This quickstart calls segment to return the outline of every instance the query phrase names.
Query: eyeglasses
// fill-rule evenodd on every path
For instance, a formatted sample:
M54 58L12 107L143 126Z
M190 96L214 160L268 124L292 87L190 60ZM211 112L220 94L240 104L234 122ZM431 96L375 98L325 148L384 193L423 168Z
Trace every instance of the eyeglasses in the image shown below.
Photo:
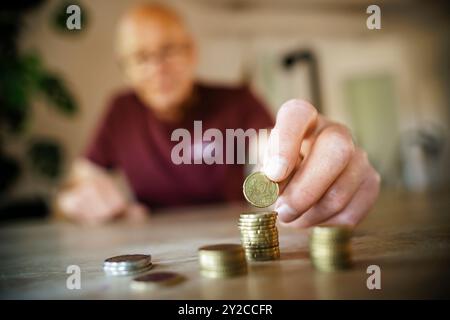
M184 57L190 48L190 44L167 44L157 51L152 52L140 51L122 60L124 64L127 68L143 69L144 68L154 67L158 65L163 62L174 62Z

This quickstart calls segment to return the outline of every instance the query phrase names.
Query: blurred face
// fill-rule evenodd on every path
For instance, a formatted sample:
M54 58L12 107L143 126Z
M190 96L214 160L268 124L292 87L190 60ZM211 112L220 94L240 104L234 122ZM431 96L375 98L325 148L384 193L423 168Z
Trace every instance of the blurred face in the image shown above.
M168 118L175 117L182 105L190 96L193 87L196 58L193 40L181 22L172 16L159 13L138 12L123 20L119 30L119 58L129 81L139 97L159 115Z

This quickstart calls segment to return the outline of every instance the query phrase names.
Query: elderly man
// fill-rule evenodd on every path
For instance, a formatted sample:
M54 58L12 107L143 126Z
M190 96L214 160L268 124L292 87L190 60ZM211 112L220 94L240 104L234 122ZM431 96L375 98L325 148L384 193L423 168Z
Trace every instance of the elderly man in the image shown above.
M139 218L147 216L150 209L242 200L242 183L244 176L244 165L235 163L193 164L175 164L170 157L176 143L170 136L178 127L192 131L194 121L202 121L203 130L214 128L224 133L227 129L271 128L262 171L272 180L280 183L281 191L275 207L282 223L296 227L307 227L320 223L330 223L356 225L367 213L377 198L380 178L369 162L366 153L354 146L350 132L346 127L332 122L319 115L313 106L302 100L290 100L281 106L274 121L259 100L243 87L235 89L202 85L195 82L194 75L197 57L195 43L180 17L168 8L156 5L140 5L127 12L120 22L118 33L118 52L119 60L132 89L117 96L113 99L94 137L83 157L75 163L67 185L58 195L59 207L65 216L78 222L96 224L119 218ZM132 201L118 188L106 169L119 169L124 173L135 196Z

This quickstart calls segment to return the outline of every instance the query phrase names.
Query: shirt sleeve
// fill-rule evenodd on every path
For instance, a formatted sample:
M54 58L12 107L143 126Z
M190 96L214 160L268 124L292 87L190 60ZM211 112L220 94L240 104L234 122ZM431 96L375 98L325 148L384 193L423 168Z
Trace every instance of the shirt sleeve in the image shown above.
M111 169L115 167L116 163L114 148L114 135L115 131L114 126L114 118L116 117L117 109L117 104L115 99L107 108L98 125L84 153L85 158L98 165L107 169Z

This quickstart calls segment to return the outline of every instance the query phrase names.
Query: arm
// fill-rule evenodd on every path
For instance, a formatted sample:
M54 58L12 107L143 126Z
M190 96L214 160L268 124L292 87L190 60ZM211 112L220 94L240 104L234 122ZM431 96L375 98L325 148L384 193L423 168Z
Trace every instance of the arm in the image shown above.
M78 159L73 164L65 182L57 194L55 201L57 217L84 224L93 225L104 223L120 217L135 220L141 220L147 216L147 210L142 206L132 201L130 196L127 196L126 189L122 188L116 179L104 169L86 159Z

